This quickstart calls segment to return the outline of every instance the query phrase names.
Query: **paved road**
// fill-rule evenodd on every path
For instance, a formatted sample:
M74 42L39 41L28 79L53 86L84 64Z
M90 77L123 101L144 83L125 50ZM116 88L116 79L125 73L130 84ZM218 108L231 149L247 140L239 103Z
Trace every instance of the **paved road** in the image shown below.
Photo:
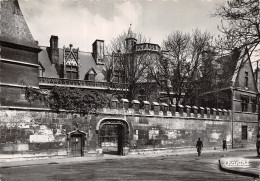
M53 181L60 180L64 181L81 180L157 180L189 181L203 180L232 181L241 181L254 180L253 178L224 172L220 171L218 167L218 159L223 153L204 153L200 158L195 154L172 156L148 157L131 158L123 157L120 159L116 159L96 161L83 162L68 164L56 164L54 163L46 165L38 165L22 167L4 168L0 169L0 181L42 181L49 180ZM235 156L247 154L255 155L255 152L249 152L226 152L226 156Z

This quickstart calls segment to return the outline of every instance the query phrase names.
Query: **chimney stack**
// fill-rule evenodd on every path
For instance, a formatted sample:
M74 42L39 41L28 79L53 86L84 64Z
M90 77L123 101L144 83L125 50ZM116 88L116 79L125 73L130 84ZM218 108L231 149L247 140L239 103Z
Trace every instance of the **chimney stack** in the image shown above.
M51 63L54 64L58 64L59 62L59 56L58 41L58 36L56 36L52 35L50 39L50 55Z
M104 40L96 40L92 45L92 47L93 57L97 65L98 64L104 64Z

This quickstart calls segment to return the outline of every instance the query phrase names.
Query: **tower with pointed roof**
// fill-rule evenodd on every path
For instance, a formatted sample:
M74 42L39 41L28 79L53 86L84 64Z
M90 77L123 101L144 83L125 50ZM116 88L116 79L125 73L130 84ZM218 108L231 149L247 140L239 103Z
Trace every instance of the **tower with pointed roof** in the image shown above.
M126 40L126 48L128 52L131 52L135 46L137 42L137 38L136 40L135 35L133 32L131 28L131 24L130 23L130 27L129 27L127 36L125 42Z
M24 87L29 86L39 88L38 71L39 71L38 54L41 50L38 46L31 33L26 23L19 6L18 0L10 0L6 1L0 1L0 58L0 106L17 106L19 107L30 106L25 99L25 92Z

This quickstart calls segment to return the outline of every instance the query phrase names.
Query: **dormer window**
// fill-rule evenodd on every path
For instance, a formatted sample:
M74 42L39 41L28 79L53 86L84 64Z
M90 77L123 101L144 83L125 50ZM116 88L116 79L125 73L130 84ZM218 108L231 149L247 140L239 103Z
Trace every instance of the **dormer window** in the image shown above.
M66 78L69 79L78 79L78 67L76 66L70 65L66 65Z
M45 71L45 70L41 63L39 65L39 77L43 77L43 75Z
M71 79L78 79L79 77L79 64L78 55L79 49L75 49L71 47L73 46L72 44L68 45L71 46L68 48L63 47L64 59L64 78Z
M93 68L91 69L87 72L87 73L85 77L85 80L91 81L95 81L95 77L97 73L96 72Z

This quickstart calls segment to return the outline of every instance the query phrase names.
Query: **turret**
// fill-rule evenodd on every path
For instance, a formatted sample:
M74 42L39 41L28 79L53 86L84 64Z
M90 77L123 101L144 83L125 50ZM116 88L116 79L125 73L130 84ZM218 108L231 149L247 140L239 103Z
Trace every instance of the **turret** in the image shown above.
M127 36L125 42L126 40L126 46L127 52L129 52L133 51L134 46L135 47L137 40L135 39L135 35L132 31L131 27L131 23L130 25Z

